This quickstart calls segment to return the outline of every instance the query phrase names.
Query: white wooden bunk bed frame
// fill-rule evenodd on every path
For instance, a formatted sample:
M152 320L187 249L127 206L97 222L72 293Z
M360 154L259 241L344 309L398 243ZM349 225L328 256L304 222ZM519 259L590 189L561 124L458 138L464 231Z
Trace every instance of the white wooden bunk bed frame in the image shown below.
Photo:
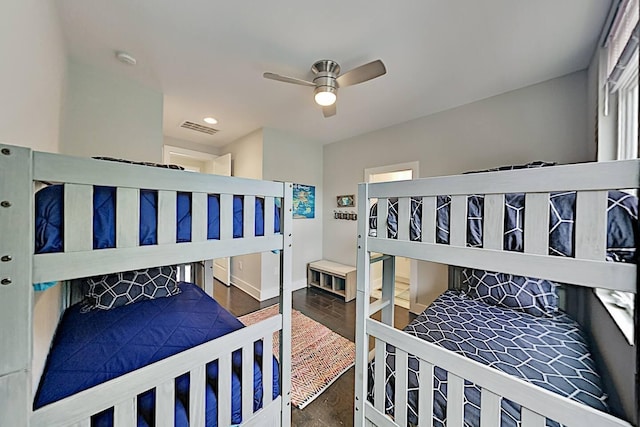
M243 349L242 411L243 426L290 425L292 220L292 184L202 174L38 152L29 149L0 144L0 257L0 412L0 426L90 426L90 416L114 406L114 426L136 426L136 395L156 387L156 425L162 426L174 425L174 378L186 372L191 372L190 395L189 419L192 426L203 426L205 422L205 365L216 358L220 366L218 397L218 426L231 425L231 355L234 350ZM274 250L280 251L280 314L114 379L34 411L32 385L40 379L32 377L34 283L63 280L170 264L177 264ZM65 252L34 255L34 181L64 183L64 232ZM116 248L93 250L92 239L92 185L117 186ZM139 189L158 190L158 245L138 246ZM192 242L176 243L176 192L192 192ZM253 413L253 342L263 339L263 408ZM220 240L207 240L207 193L220 194ZM280 331L280 397L272 398L272 362L272 334ZM244 196L244 238L233 238L233 195ZM254 236L254 199L264 196L265 236ZM274 198L282 199L281 232L274 234Z
M359 185L357 277L355 426L404 426L407 422L407 357L414 354L419 360L419 426L431 426L434 365L448 370L447 426L462 426L464 378L481 387L481 426L500 426L500 397L505 397L521 405L522 427L545 426L545 416L566 426L631 426L627 422L541 388L393 328L393 271L394 255L439 263L541 278L595 288L602 288L637 293L637 265L605 261L607 216L607 190L639 188L640 179L640 160L631 160L439 177L408 181ZM549 192L577 190L575 230L575 259L548 255ZM396 399L394 420L384 414L385 380L374 381L374 405L367 401L367 367L370 359L369 340L375 340L374 356L377 361L384 361L386 343L396 347ZM503 250L504 196L508 193L526 193L524 253ZM485 194L484 215L484 248L466 248L467 195ZM449 245L435 244L436 200L438 195L451 195ZM371 252L384 254L382 299L370 304L370 274ZM411 197L422 197L422 242L410 241L409 227ZM387 198L398 198L398 239L387 238ZM370 199L377 199L377 237L369 237ZM375 363L374 378L384 378L385 363ZM370 318L377 311L381 311L381 322Z

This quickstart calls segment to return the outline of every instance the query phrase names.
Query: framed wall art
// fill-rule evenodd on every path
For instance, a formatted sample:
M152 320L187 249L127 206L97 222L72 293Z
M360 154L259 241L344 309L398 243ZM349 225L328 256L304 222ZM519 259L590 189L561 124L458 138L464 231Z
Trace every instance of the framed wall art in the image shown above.
M315 218L315 186L299 184L293 184L293 219L308 219Z

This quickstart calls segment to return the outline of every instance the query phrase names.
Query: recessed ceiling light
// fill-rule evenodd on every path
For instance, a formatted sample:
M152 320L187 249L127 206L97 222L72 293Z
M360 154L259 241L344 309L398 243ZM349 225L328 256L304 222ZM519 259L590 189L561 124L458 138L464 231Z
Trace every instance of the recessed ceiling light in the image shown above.
M218 122L219 121L212 117L207 117L203 119L204 121L205 122L209 124L214 125L218 123Z
M137 61L135 57L134 57L130 54L126 52L121 51L117 51L116 53L116 57L119 61L128 65L136 65Z

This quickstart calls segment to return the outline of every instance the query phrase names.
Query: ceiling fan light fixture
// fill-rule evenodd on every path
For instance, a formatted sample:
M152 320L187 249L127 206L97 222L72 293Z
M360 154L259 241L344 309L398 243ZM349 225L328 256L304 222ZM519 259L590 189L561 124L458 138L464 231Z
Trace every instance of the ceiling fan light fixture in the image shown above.
M340 67L336 61L330 60L321 60L314 63L311 70L314 75L313 81L309 81L291 77L284 76L270 72L263 73L263 77L269 79L298 85L314 87L314 98L316 103L322 107L323 117L328 118L333 116L337 113L335 105L337 98L337 89L362 83L368 81L386 74L386 68L382 61L378 59L360 66L352 69L343 74L340 74Z
M316 103L321 106L328 106L333 105L336 101L337 97L334 88L328 87L320 87L316 89L314 98Z

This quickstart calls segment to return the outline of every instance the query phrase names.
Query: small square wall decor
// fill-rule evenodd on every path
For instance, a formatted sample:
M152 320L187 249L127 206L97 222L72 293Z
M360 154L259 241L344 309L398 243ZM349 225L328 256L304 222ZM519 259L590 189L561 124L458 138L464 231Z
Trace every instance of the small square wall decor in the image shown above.
M354 207L355 205L355 195L339 195L341 196L337 196L337 207Z

